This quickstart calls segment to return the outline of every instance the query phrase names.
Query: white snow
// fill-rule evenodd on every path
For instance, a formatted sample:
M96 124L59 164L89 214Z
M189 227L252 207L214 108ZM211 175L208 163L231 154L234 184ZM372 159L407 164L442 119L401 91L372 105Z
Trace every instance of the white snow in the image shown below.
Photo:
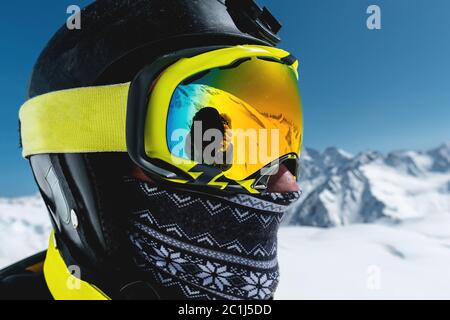
M438 173L428 172L419 177L406 174L391 167L380 164L372 164L361 168L370 182L371 190L374 196L380 201L386 205L385 214L396 219L400 219L422 217L430 213L450 213L450 193L442 188L450 181L450 172L446 173Z
M0 269L15 262L44 250L48 243L48 239L50 232L50 222L43 200L38 196L33 197L13 199L0 199Z
M276 299L300 300L329 299L450 299L450 214L444 215L435 215L424 220L406 222L399 225L379 224L354 225L329 229L321 229L306 227L284 227L280 233L279 248L281 275L281 280Z

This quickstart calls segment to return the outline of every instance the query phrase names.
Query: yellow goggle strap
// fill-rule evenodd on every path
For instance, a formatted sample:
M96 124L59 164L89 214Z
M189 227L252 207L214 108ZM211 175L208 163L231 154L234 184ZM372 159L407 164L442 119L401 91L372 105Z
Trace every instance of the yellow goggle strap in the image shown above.
M130 83L116 85L81 88L52 92L29 100L22 107L19 115L21 123L21 134L23 146L23 156L27 157L31 155L51 153L81 153L104 152L127 152L125 132L127 99Z
M55 244L54 239L54 234L52 231L50 238L46 259L44 265L44 274L47 285L52 295L55 300L111 300L108 296L95 286L77 278L71 274Z

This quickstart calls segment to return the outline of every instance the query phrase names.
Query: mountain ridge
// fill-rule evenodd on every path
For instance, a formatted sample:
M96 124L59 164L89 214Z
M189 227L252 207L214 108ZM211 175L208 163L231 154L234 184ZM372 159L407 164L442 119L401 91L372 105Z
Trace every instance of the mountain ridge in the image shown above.
M450 143L445 143L436 148L426 151L414 151L404 150L391 152L385 155L379 152L371 150L353 155L343 150L335 148L328 148L323 152L308 148L303 151L299 181L304 193L302 199L288 215L285 224L321 227L329 227L340 226L355 223L368 223L383 219L395 222L399 220L422 217L428 214L450 213Z

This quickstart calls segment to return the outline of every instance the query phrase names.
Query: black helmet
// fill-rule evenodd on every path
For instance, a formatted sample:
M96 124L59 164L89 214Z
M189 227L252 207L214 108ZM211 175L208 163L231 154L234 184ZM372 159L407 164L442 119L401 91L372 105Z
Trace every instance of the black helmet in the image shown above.
M54 36L47 45L34 67L28 93L29 98L59 90L90 86L120 83L132 80L140 69L160 56L182 49L204 46L246 44L274 46L281 40L276 35L281 26L266 8L262 9L251 0L100 0L90 5L81 12L82 23L81 30L68 30L65 25ZM123 223L121 213L121 180L124 173L130 171L130 161L127 154L45 154L30 157L32 171L51 216L58 248L67 266L74 265L82 266L83 278L105 291L112 297L124 297L124 290L133 279L126 277L129 259L124 256L121 227Z

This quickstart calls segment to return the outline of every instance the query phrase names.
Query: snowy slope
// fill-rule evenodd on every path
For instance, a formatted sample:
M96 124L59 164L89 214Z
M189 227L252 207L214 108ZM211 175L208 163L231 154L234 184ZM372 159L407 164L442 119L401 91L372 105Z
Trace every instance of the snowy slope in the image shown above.
M337 149L329 149L322 153L307 149L303 156L303 170L299 181L305 192L302 200L288 217L286 224L326 227L345 225L353 223L365 223L384 218L394 221L422 217L430 213L450 213L450 143L427 152L417 152L413 151L393 152L386 156L374 151L367 152L354 156Z
M280 256L281 282L276 298L281 299L450 299L450 217L438 215L426 221L421 220L408 222L395 226L376 224L365 224L327 229L304 227L285 227L280 234Z
M44 203L39 196L13 199L0 199L0 268L34 254L42 250L47 246L50 229L50 224Z

